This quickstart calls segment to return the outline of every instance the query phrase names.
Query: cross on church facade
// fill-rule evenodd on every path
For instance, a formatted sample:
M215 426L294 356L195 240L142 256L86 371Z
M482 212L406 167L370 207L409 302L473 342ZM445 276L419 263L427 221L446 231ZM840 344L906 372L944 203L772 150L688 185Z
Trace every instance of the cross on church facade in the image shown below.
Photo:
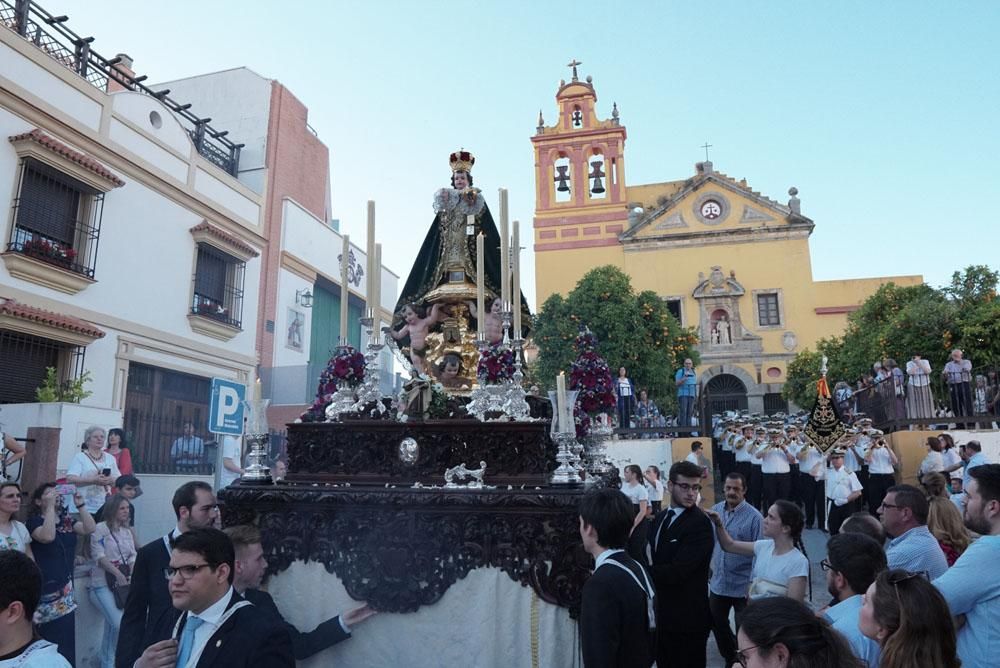
M566 66L572 68L572 81L578 81L578 76L577 67L583 63L575 59L574 59Z
M705 159L707 163L709 160L709 153L708 149L714 146L706 142L701 148L705 149L706 157Z

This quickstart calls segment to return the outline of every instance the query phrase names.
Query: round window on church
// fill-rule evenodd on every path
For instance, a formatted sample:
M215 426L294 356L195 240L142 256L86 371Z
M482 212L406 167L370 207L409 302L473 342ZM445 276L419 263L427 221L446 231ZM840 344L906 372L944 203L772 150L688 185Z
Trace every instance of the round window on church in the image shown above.
M694 204L694 214L703 224L712 225L721 223L728 215L730 206L728 201L719 192L713 192L702 195Z
M769 378L777 378L781 377L782 373L780 368L776 367L771 367L767 369L766 373Z

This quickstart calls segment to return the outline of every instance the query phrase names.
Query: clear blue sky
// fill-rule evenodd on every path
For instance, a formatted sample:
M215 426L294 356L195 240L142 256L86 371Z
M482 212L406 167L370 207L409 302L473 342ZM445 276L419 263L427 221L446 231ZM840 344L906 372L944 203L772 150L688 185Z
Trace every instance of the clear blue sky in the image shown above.
M617 100L626 130L627 183L634 185L689 177L708 140L716 168L783 202L791 185L799 188L803 213L817 222L811 243L815 279L921 273L932 286L947 283L952 271L973 263L1000 266L997 195L1000 175L1000 45L1000 3L994 2L674 2L443 2L388 0L376 2L257 2L228 0L120 3L107 0L42 0L52 14L69 14L72 29L97 38L92 47L106 57L125 51L150 81L164 81L243 65L283 83L310 108L310 123L331 150L333 214L363 247L365 200L376 199L384 262L404 279L431 218L431 194L448 181L447 155L461 145L477 154L476 181L496 211L496 187L510 189L511 215L529 229L535 206L531 137L541 108L549 125L555 121L554 95L572 57L581 60L580 76L593 75L602 118ZM525 291L533 302L533 262L528 249Z

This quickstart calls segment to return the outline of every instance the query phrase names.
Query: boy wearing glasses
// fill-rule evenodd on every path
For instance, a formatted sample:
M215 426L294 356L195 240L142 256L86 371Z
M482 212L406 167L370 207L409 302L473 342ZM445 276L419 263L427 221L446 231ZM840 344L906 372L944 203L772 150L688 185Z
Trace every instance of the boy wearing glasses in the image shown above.
M168 583L173 606L183 613L175 625L171 638L153 644L144 651L136 664L136 668L157 668L161 666L176 666L180 668L265 666L277 668L294 668L295 664L290 637L286 629L264 612L241 597L233 588L235 553L232 542L222 531L211 528L191 529L177 538L168 564L162 573Z
M701 487L701 467L686 461L672 464L668 477L669 507L657 514L652 523L647 551L656 591L658 629L656 658L657 665L675 668L703 668L706 664L706 647L711 624L707 586L714 543L714 537L711 520L696 506Z

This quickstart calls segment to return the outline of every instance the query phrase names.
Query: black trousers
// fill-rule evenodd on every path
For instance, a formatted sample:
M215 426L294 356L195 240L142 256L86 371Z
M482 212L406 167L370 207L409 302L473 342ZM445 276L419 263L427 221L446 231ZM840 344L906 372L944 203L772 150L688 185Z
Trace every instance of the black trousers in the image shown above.
M657 668L706 668L707 660L707 645L710 629L706 629L702 632L678 633L658 628L657 639L657 653L656 662Z
M855 503L848 503L842 506L837 506L832 499L829 499L828 508L828 527L830 536L837 535L842 524L855 510Z
M825 480L815 480L809 473L799 473L799 487L802 500L805 507L806 527L814 527L822 529L825 527L826 513Z
M792 464L790 467L790 485L789 500L790 500L797 505L802 506L801 492L799 488L800 478L799 464Z
M761 466L751 464L751 473L749 479L749 487L747 499L753 507L760 509L761 507L763 477L761 470Z
M709 602L713 623L713 632L719 652L727 666L736 662L737 643L735 633L729 623L729 615L731 608L736 610L736 632L739 628L739 615L747 605L747 597L731 597L718 595L711 592Z
M736 469L735 454L732 452L723 451L720 452L719 462L721 478L724 481L727 475Z
M749 462L734 462L735 471L743 475L746 482L747 491L749 491L749 485L752 472L751 473L752 464Z
M887 491L891 486L895 485L895 479L893 474L870 474L865 490L868 506L868 511L873 514L877 514L877 510L881 505Z
M867 489L869 484L869 469L867 465L863 465L856 473L857 478L863 489ZM866 497L863 493L856 503L856 510L862 510L863 506L866 501ZM869 512L875 513L875 508L869 508Z
M767 509L776 501L780 499L790 500L791 486L791 473L770 473L762 475L763 481L763 509Z

